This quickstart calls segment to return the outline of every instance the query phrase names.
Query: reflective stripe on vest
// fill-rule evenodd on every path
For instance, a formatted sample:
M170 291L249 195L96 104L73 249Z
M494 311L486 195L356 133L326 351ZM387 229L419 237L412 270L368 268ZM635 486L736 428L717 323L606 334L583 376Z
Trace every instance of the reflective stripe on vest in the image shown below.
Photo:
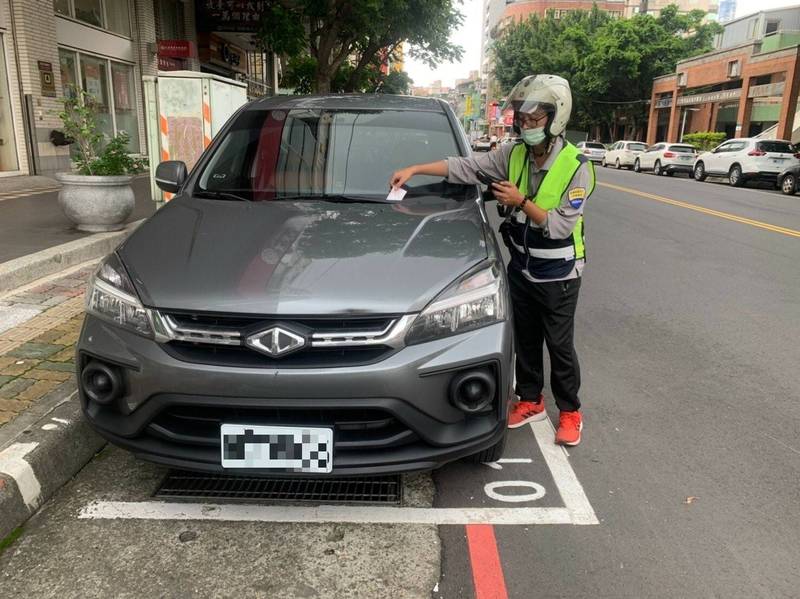
M534 199L535 204L544 210L548 211L557 208L577 171L585 161L579 150L573 145L565 140L562 148L551 167L540 184ZM509 160L509 180L518 184L520 191L523 195L528 196L529 176L529 167L530 161L526 144L518 144L512 150ZM585 250L583 232L583 219L581 215L576 223L569 247L574 248L573 256L579 259L585 257ZM589 163L591 176L590 188L586 190L587 196L592 193L595 186L595 178L593 166ZM531 248L528 243L529 254L534 250L550 250L555 248Z
M565 247L546 249L534 248L528 247L528 254L534 258L550 259L572 260L576 257L574 245L570 245ZM511 240L511 244L520 252L525 253L525 248Z

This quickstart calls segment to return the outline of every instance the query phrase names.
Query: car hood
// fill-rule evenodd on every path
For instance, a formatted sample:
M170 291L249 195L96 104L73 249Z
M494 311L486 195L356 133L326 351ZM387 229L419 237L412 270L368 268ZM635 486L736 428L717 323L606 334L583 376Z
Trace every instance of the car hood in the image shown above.
M459 275L488 257L482 216L476 202L430 196L408 198L400 204L305 201L242 202L184 198L175 199L138 228L118 251L145 306L181 310L273 315L394 314L418 311Z

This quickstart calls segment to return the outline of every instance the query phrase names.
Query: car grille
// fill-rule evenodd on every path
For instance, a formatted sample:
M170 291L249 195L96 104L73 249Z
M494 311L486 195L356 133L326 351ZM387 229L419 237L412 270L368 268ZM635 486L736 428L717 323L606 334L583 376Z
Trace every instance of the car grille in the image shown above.
M391 336L406 325L408 317L384 316L376 317L328 318L270 318L261 316L187 313L174 311L157 312L158 320L164 325L164 348L174 358L188 362L211 365L257 368L273 367L290 368L311 368L352 366L368 364L385 358L397 348L396 340ZM280 356L271 356L246 344L247 337L266 330L273 326L280 326L302 336L306 341L305 347Z
M374 409L353 409L333 408L329 409L267 408L243 408L228 406L213 407L199 406L172 406L161 412L149 425L147 431L152 436L175 443L218 448L220 443L220 426L225 423L256 425L333 428L334 434L334 448L336 452L386 449L409 444L418 440L417 435L390 413Z

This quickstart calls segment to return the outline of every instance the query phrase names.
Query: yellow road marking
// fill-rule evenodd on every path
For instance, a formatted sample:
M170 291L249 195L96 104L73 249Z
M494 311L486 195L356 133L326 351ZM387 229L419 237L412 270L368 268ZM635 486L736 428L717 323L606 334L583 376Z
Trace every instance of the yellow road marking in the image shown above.
M598 185L668 204L733 221L793 237L800 238L800 231L763 222L703 207L693 204L657 195L644 192L631 188L625 187L603 182L597 182Z

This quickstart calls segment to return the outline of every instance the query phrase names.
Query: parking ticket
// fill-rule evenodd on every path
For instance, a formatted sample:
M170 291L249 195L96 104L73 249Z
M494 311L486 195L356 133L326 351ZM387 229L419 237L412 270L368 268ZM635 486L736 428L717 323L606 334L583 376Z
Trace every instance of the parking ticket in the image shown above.
M395 188L393 187L387 196L387 201L399 202L403 199L407 192L402 188Z

